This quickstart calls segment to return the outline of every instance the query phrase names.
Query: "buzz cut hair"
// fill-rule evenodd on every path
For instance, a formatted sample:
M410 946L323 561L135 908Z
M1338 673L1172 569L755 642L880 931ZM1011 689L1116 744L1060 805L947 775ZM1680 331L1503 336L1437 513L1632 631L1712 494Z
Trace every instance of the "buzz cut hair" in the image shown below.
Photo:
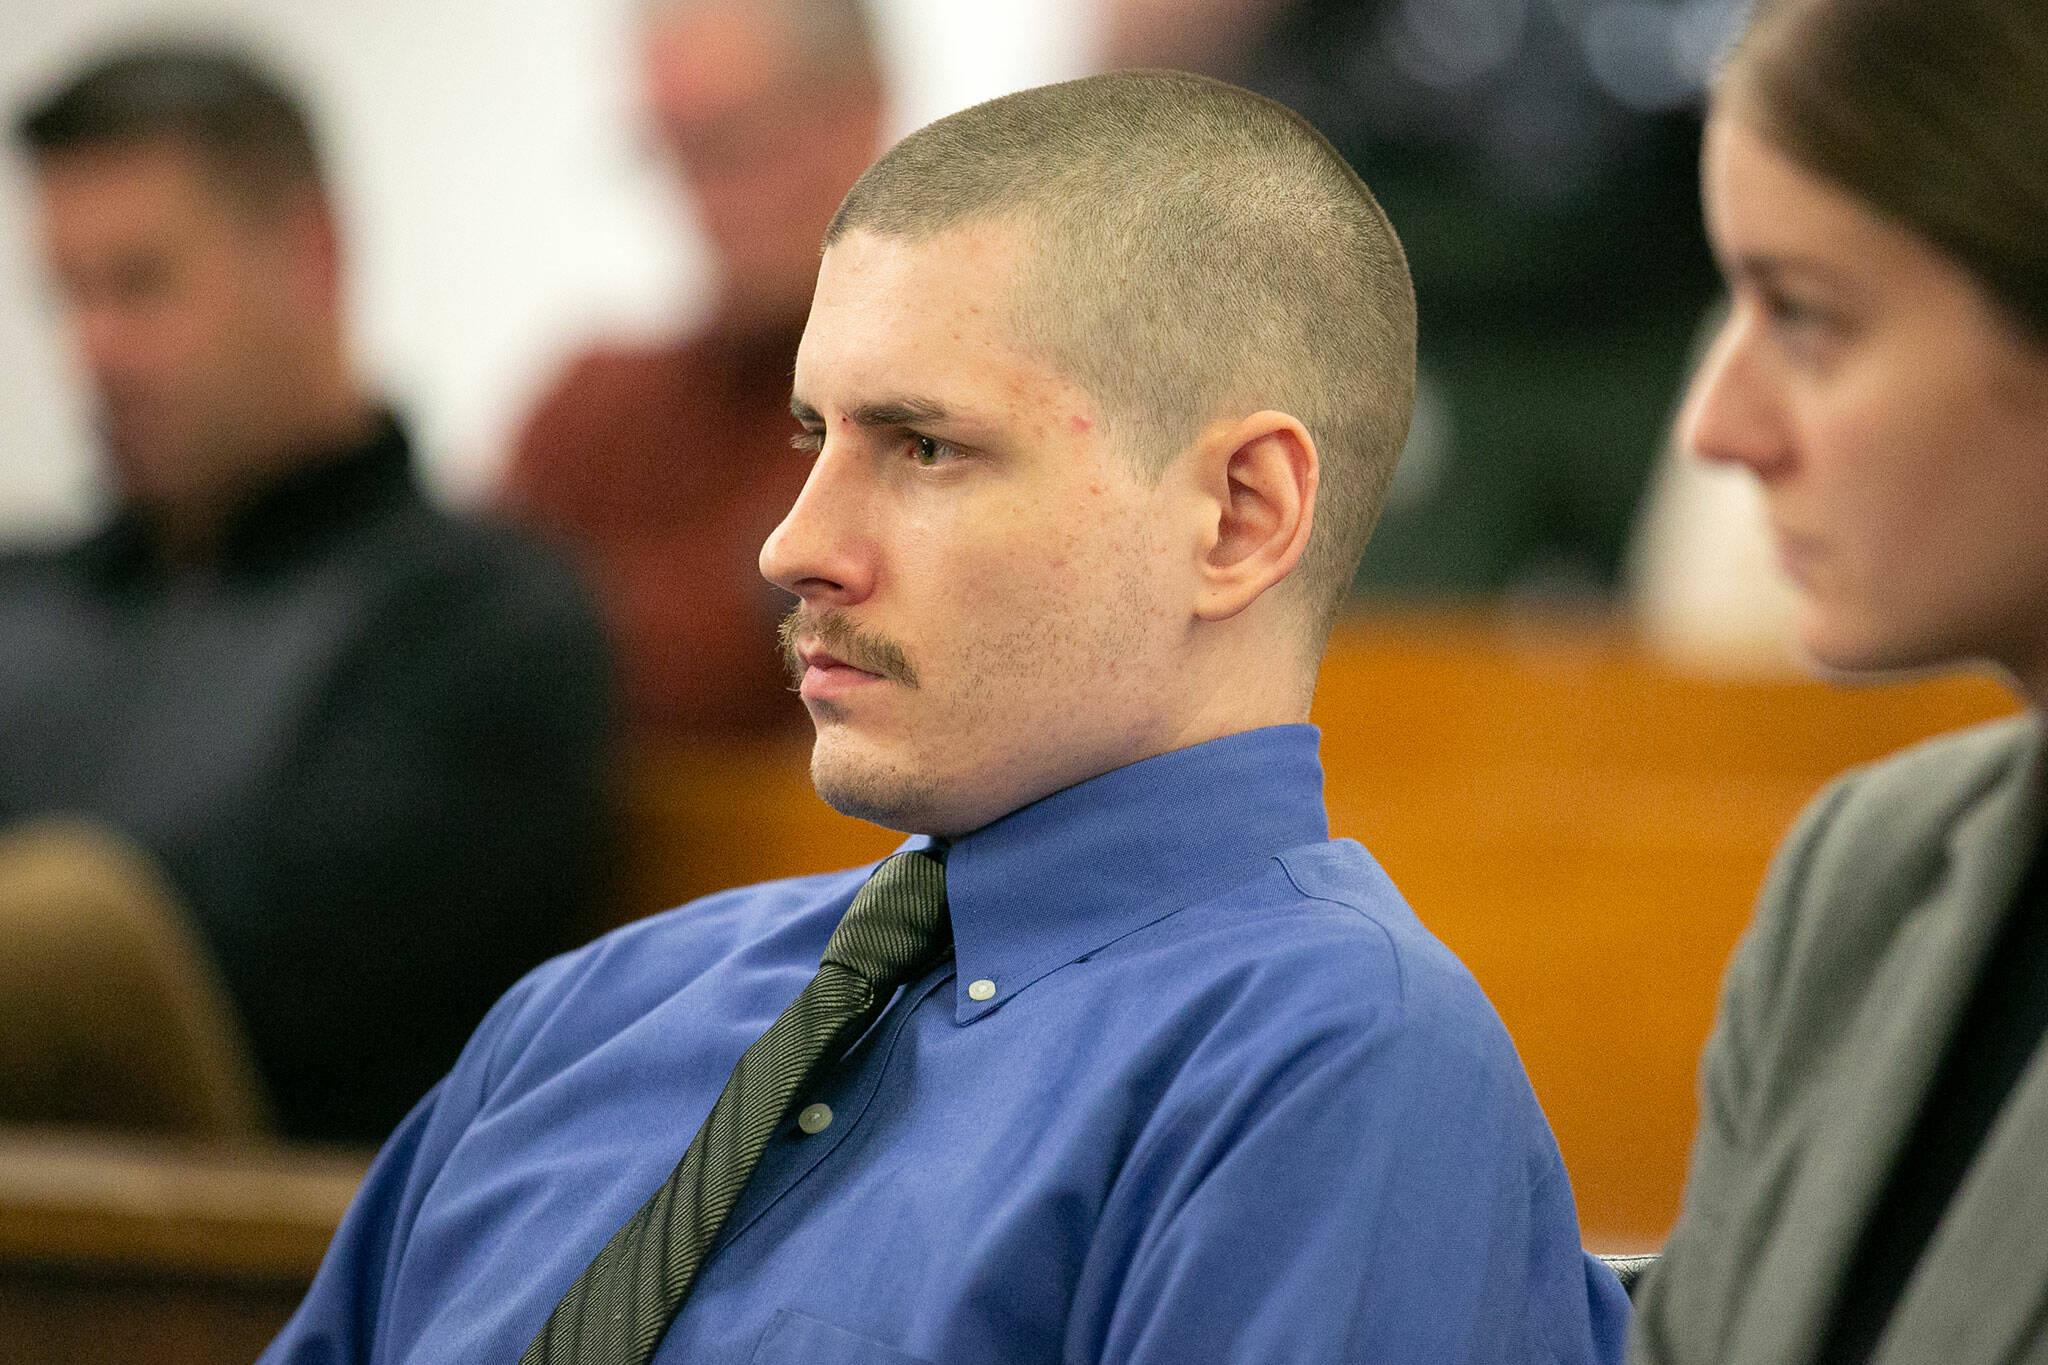
M1388 219L1359 176L1305 119L1280 104L1217 80L1175 71L1121 71L1021 91L968 108L917 130L876 161L847 194L824 239L827 248L854 231L918 241L982 221L1016 221L1028 238L1009 311L1018 342L1080 384L1102 407L1106 428L1142 478L1157 480L1212 422L1272 408L1299 419L1316 445L1320 476L1311 535L1297 573L1318 646L1345 600L1406 438L1415 392L1416 303L1404 252Z
M234 47L205 42L173 40L122 48L92 61L17 116L14 138L36 161L71 152L121 151L163 142L182 147L194 155L212 182L245 208L266 211L304 196L325 197L321 159L310 121L299 99L254 58Z

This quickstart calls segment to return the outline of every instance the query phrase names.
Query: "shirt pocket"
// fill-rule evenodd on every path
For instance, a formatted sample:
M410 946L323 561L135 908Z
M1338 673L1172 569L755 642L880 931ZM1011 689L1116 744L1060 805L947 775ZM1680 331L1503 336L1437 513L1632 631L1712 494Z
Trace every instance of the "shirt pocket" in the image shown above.
M752 1365L934 1365L927 1358L913 1355L804 1314L785 1309L775 1313L752 1358Z

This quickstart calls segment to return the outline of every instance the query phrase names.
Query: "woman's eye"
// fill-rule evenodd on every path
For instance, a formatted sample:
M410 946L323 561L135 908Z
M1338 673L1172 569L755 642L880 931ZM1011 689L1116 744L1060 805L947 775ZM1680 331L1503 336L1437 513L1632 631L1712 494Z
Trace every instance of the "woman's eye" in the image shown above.
M1809 325L1817 321L1818 315L1809 307L1795 300L1779 297L1771 300L1769 306L1770 315L1780 327L1794 328Z
M1766 300L1767 311L1775 326L1786 331L1819 331L1831 328L1834 320L1831 314L1802 300L1782 295L1775 295Z
M1766 314L1782 345L1795 356L1814 361L1825 359L1842 336L1844 330L1839 318L1830 312L1800 300L1775 294L1765 301Z

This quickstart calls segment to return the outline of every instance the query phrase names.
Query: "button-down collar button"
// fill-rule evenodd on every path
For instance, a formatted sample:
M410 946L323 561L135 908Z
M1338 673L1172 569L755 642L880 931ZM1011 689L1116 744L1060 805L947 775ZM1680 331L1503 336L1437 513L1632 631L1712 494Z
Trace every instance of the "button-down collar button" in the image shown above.
M827 1104L815 1103L805 1107L798 1116L798 1126L806 1135L815 1135L828 1127L834 1119L833 1111Z
M996 984L990 979L978 979L969 984L967 992L971 999L980 1002L984 1002L993 998L996 993Z

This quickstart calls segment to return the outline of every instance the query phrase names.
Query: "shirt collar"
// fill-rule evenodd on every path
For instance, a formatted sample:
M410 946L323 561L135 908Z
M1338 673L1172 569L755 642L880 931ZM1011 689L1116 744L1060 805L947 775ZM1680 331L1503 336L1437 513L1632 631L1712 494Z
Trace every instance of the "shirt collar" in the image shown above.
M964 1024L993 1010L1032 982L1148 924L1253 877L1279 852L1329 839L1316 728L1292 724L1240 733L1140 761L1044 798L952 843L944 857L957 965L956 1018ZM975 985L994 983L987 999L973 999ZM930 846L922 837L905 847Z

